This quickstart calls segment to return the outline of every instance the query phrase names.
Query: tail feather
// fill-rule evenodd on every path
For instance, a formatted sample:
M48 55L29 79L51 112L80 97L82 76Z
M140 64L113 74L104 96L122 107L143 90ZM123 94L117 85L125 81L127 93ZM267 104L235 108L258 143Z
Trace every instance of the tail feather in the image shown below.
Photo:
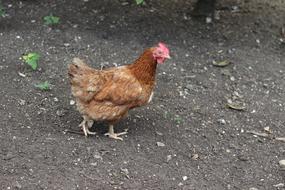
M72 63L68 65L68 74L69 76L72 89L72 94L77 98L78 98L83 101L88 101L97 93L99 89L98 85L102 83L100 79L100 74L94 69L90 67L86 64L80 59L78 58L74 58Z
M86 68L90 69L82 60L78 58L74 58L72 64L71 63L68 67L68 74L71 78L71 79L77 76L78 75L80 75L81 76L84 70L88 69Z

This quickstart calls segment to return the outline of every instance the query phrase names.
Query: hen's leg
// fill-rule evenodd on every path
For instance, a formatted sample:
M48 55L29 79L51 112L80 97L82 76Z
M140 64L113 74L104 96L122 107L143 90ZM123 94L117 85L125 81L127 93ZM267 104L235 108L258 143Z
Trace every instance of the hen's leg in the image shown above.
M114 133L114 126L113 125L109 125L109 132L104 135L111 137L109 138L111 138L119 140L123 140L124 139L118 136L120 136L128 133L126 131L124 132L118 133Z
M97 133L89 131L89 128L91 128L93 124L93 120L88 119L86 116L83 116L83 120L79 126L83 128L82 129L84 133L85 136L88 136L88 134L93 135L94 135Z

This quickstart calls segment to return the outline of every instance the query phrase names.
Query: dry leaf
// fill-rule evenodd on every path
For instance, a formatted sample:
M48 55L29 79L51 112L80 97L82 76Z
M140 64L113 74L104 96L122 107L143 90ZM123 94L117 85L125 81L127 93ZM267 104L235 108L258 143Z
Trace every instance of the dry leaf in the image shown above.
M230 64L231 62L227 60L222 61L218 62L214 61L212 63L213 65L219 67L224 67Z

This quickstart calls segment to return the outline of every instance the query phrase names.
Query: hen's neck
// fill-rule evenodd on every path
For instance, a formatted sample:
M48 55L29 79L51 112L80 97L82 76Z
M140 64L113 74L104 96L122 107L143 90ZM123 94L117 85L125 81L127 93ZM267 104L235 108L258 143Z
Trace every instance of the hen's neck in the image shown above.
M146 84L150 84L150 85L154 84L156 71L157 63L153 56L151 47L150 49L145 50L145 51L133 64L129 65L129 68L132 73L141 83Z

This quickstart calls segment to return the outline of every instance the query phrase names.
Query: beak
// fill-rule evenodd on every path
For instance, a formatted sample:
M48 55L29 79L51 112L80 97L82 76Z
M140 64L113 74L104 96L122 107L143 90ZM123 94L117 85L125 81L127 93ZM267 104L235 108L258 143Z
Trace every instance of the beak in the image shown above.
M164 57L167 59L171 59L172 58L168 55Z

